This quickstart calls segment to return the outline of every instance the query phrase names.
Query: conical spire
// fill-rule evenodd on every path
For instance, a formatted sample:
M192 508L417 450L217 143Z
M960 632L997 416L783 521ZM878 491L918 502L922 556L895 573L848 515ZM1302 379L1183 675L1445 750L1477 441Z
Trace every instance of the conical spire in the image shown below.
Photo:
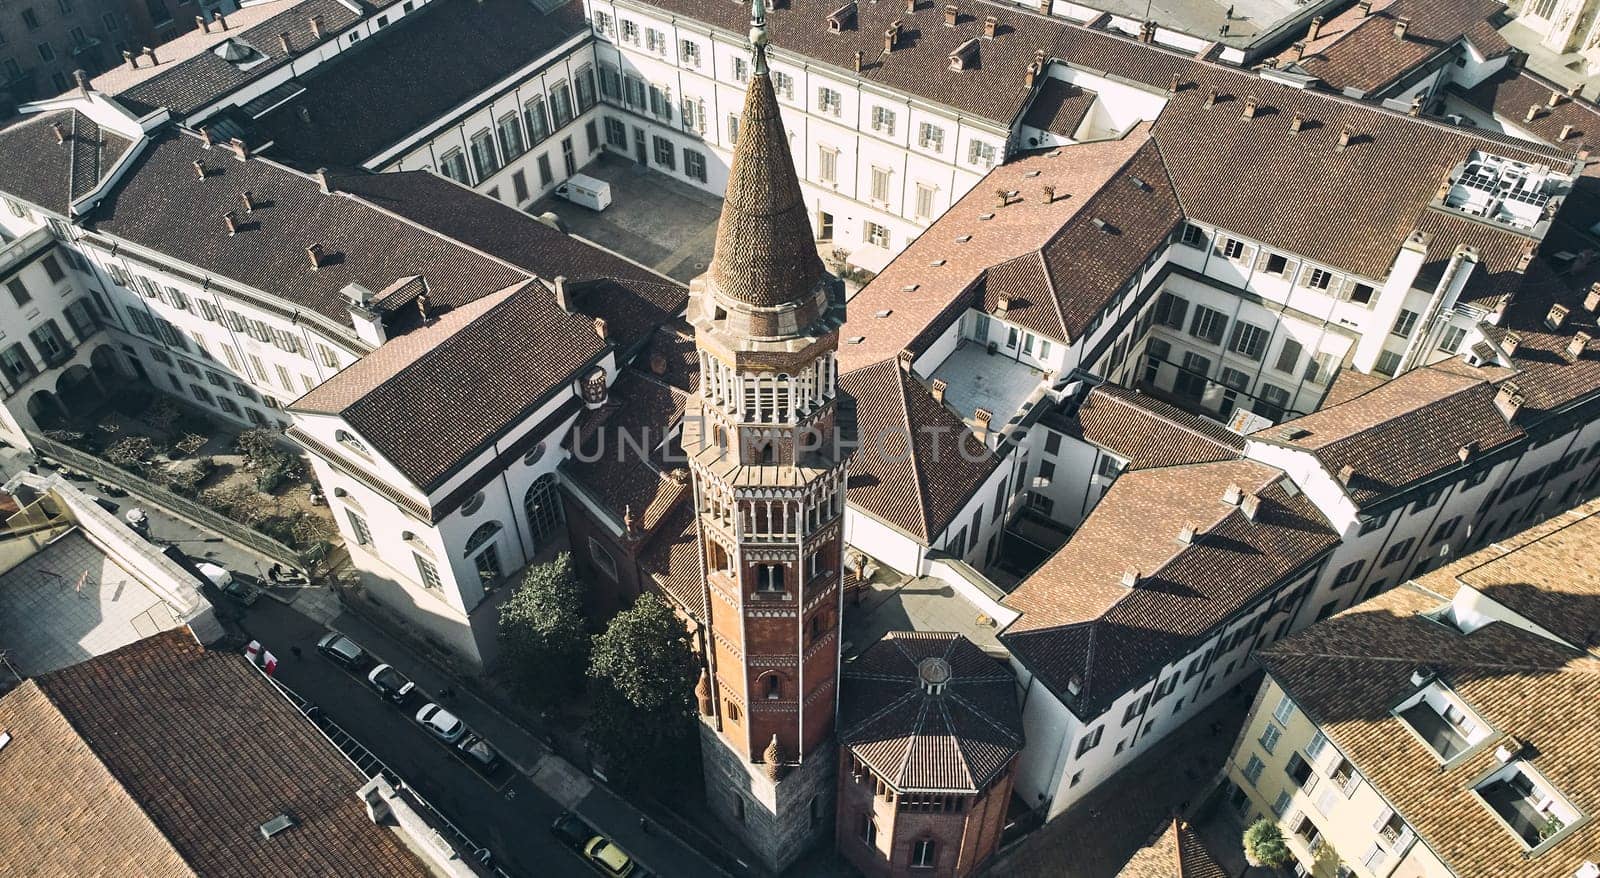
M722 294L733 300L762 308L812 300L824 272L815 244L766 61L767 36L763 0L753 0L751 36L754 75L747 91L709 275Z

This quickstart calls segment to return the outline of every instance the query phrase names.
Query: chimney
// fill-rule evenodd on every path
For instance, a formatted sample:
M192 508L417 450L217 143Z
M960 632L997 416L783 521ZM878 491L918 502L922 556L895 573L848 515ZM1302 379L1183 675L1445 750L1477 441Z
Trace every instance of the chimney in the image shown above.
M957 6L953 5L946 5L943 10L943 22L945 27L956 27L959 15Z
M311 266L312 270L316 270L323 266L325 257L324 249L321 244L315 243L306 247L306 253Z
M1594 282L1590 287L1585 297L1583 305L1584 309L1592 313L1600 311L1600 282Z
M236 137L229 140L229 145L238 161L246 161L249 155L246 143L241 139Z
M1242 488L1236 483L1232 483L1226 489L1222 498L1222 502L1226 505L1233 506L1237 506L1241 501L1243 495Z
M1540 105L1536 104L1532 104L1525 114L1524 121L1527 122L1531 122L1535 120L1540 111Z
M1219 93L1217 89L1212 89L1209 94L1204 104L1207 109L1215 105L1219 97Z
M885 30L884 37L884 48L883 53L887 55L893 52L894 50L898 35L898 29L892 26Z
M323 17L320 15L314 15L310 17L308 22L313 40L319 40L323 38Z
M123 50L122 53L124 59L132 69L137 69L139 66L138 60L140 56L134 54L127 50Z
M1292 134L1298 134L1302 130L1304 123L1304 117L1302 113L1296 112L1291 119L1289 126L1289 132Z
M209 33L209 25L204 15L196 15L194 19L197 26L203 33Z
M945 393L947 389L947 382L942 379L934 379L931 385L931 392L934 399L942 404L945 398Z
M1355 475L1355 470L1352 465L1346 464L1340 468L1337 474L1337 478L1341 485L1349 486Z
M1245 98L1245 100L1241 118L1246 120L1254 118L1257 108L1257 99L1252 96Z
M1416 117L1420 116L1424 103L1424 99L1423 95L1419 94L1414 97L1408 110L1408 115L1412 117Z
M566 313L575 313L575 308L571 290L565 275L557 275L553 280L553 290L556 303Z
M89 96L92 91L91 83L88 75L86 71L82 69L74 69L73 75L76 86L85 97Z
M984 21L983 36L990 39L995 38L998 22L996 16L990 15L985 17Z
M210 149L215 143L213 136L208 127L203 126L199 128L199 132L202 142L203 148Z
M1546 324L1553 330L1559 330L1564 323L1569 313L1569 309L1565 306L1560 304L1553 304L1550 308L1545 319Z
M954 49L948 57L948 70L959 71L972 67L977 61L979 42L975 37L965 41Z
M1346 126L1342 130L1336 145L1336 151L1339 152L1345 151L1349 146L1354 133L1350 127Z
M416 305L422 325L426 326L430 324L432 319L430 311L430 299L427 292L420 293L416 300Z
M229 210L222 215L222 217L228 237L232 237L236 235L238 231L238 225L235 211Z
M1180 73L1173 73L1170 78L1168 92L1171 94L1176 94L1180 89L1181 84Z
M331 194L332 190L328 170L327 168L319 168L314 172L321 194Z
M311 114L308 107L302 105L296 106L296 113L302 124L310 125L312 121Z
M898 367L900 371L908 374L912 372L916 356L910 348L902 348L898 353L896 358Z
M1575 100L1582 97L1584 93L1586 83L1581 81L1571 86L1567 92L1567 96Z
M1536 246L1531 244L1524 249L1514 270L1518 273L1525 273L1531 265L1536 252Z
M697 706L701 716L709 717L715 714L707 671L703 667L695 688Z
M192 164L195 170L198 179L203 180L207 178L207 172L202 160L195 160Z
M1583 356L1592 337L1588 333L1582 332L1577 332L1569 342L1566 348L1566 353L1569 360L1577 360Z
M1394 36L1398 39L1405 40L1409 24L1409 18L1405 17L1396 18L1393 29Z
M1042 200L1047 204L1051 204L1055 200L1056 192L1056 187L1051 184L1046 184L1041 187L1042 195Z
M1177 539L1178 543L1184 545L1192 545L1196 537L1196 528L1191 524L1185 524L1180 530Z
M1157 28L1156 23L1148 20L1141 23L1139 34L1139 38L1140 42L1148 44L1153 43Z
M1461 463L1466 463L1478 452L1478 444L1475 440L1459 447L1458 452L1458 458Z
M980 441L987 443L989 429L993 416L992 412L986 409L980 407L975 410L974 417L974 433Z
M1564 142L1570 138L1574 130L1574 126L1570 124L1565 124L1560 131L1558 138L1558 142Z
M51 121L51 128L57 144L64 144L66 140L66 133L65 129L59 121Z
M1309 43L1318 39L1324 20L1320 15L1311 19L1305 40Z
M148 46L144 48L143 52L148 58L151 66L157 66L159 63L155 49Z
M648 367L653 375L662 376L668 371L669 363L665 355L658 351L651 353L648 363Z
M1508 381L1502 383L1494 399L1494 404L1509 424L1514 420L1524 401L1524 397L1515 383Z
M598 337L603 341L609 340L609 327L607 321L602 317L595 317L593 323L594 329Z
M1011 299L1009 295L1002 293L997 296L997 304L995 314L1002 316L1007 314L1011 305Z
M1296 62L1300 60L1304 57L1307 46L1306 42L1301 41L1293 43L1290 50L1292 54L1286 59L1290 62Z
M1552 90L1547 98L1547 106L1551 108L1557 107L1561 102L1563 97L1562 93L1554 90Z
M906 0L905 5L905 12L908 14L913 14L916 10L916 0Z
M626 504L622 520L625 540L635 541L642 535L639 525L632 512L631 504Z
M1356 5L1356 9L1361 17L1364 18L1370 15L1372 2L1369 0L1361 0Z
M860 73L862 68L864 53L858 50L854 54L854 66L855 72Z
M1251 493L1243 498L1240 507L1247 519L1253 522L1256 521L1260 510L1261 499L1259 495L1255 493Z
M281 31L278 35L281 51L286 55L292 55L293 51L289 31Z
M1507 332L1503 337L1500 346L1507 357L1514 356L1520 345L1520 335L1515 332Z
M214 18L220 30L224 32L228 30L228 24L223 13L219 10L214 13Z
M241 201L246 213L253 213L256 205L253 194L250 190L246 190L241 193Z
M1039 0L1038 11L1041 15L1049 16L1052 10L1053 0Z

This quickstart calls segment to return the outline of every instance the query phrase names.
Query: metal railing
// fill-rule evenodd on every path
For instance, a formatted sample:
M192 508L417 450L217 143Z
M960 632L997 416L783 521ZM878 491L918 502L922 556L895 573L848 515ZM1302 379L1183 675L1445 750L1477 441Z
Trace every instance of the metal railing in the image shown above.
M211 531L281 563L294 567L304 566L305 561L301 553L275 539L137 475L92 455L50 439L34 431L27 431L26 435L38 456L89 474L96 479L119 487L197 527Z

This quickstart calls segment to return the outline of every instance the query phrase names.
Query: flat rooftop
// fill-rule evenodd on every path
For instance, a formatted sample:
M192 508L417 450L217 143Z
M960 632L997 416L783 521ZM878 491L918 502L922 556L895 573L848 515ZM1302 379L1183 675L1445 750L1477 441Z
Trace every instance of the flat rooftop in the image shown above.
M992 413L991 428L998 429L1019 415L1032 396L1039 392L1045 373L1008 357L1003 349L991 356L983 345L968 343L950 354L929 376L930 380L943 380L947 385L943 401L970 424L977 408L982 408Z
M1339 5L1340 0L1231 0L1123 0L1075 0L1078 4L1138 21L1153 20L1162 26L1245 50L1254 49L1262 38L1269 36L1281 26L1298 18L1308 22L1318 9Z
M175 628L181 623L169 606L75 528L0 575L0 649L6 650L8 662L23 676L42 675L117 649L157 633Z
M889 631L923 631L960 633L990 656L1003 657L1008 654L996 638L997 627L992 621L980 622L983 612L943 580L931 577L905 578L883 570L860 595L859 603L847 603L843 627L843 653L847 659L855 656L880 639Z

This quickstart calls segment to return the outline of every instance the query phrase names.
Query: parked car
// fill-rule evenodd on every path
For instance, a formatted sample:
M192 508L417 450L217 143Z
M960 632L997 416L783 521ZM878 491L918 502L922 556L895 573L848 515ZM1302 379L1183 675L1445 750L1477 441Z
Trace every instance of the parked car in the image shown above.
M224 597L242 606L248 607L257 601L262 593L261 589L252 584L239 579L232 578L225 584L218 587ZM203 569L207 565L201 565Z
M491 773L500 766L501 759L498 753L480 736L475 733L467 733L456 745L458 750L462 752L473 765L485 774Z
M633 874L635 866L631 856L609 839L603 836L597 835L584 844L583 852L586 858L604 873L622 878Z
M579 850L592 838L598 835L598 830L582 818L571 812L562 812L551 825L551 832L567 846L575 850Z
M462 721L437 704L430 702L420 709L416 716L416 720L435 736L444 742L453 744L462 738L466 731L466 727Z
M377 665L368 675L369 683L388 699L396 703L403 703L414 687L414 683L390 665L385 663Z
M334 662L354 670L364 664L367 658L366 652L352 640L339 632L330 632L317 643L317 649Z

